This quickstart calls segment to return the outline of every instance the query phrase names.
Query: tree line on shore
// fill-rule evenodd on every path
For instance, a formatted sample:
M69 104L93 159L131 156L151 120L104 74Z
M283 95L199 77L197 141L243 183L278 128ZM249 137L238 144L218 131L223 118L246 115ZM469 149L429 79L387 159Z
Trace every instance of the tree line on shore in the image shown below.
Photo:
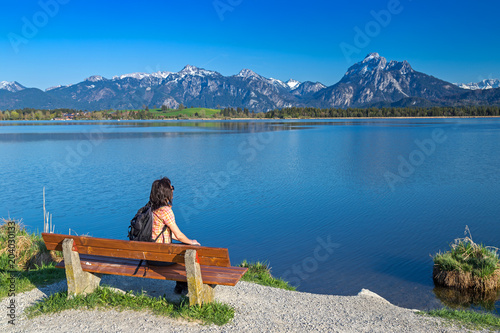
M489 116L500 116L500 106L464 106L462 107L442 107L420 108L403 107L399 108L332 108L324 109L308 107L292 107L272 110L267 112L254 113L246 108L225 108L209 117L217 119L238 118L261 118L278 119L299 118L353 118L358 117L362 118L381 117L466 117ZM180 109L181 113L170 115L166 112L160 112L150 111L147 107L143 110L116 110L88 111L60 108L62 109L44 110L29 108L0 111L0 120L42 120L63 119L86 120L106 120L129 119L137 120L144 119L173 119L196 118L207 118L203 112L189 112L189 109Z
M389 108L348 108L344 109L336 108L323 109L315 108L300 108L296 107L286 108L266 112L265 117L268 118L327 118L350 117L364 117L368 118L373 117L456 117L479 116L500 116L500 106L467 106L465 107L442 107L420 108L403 107Z

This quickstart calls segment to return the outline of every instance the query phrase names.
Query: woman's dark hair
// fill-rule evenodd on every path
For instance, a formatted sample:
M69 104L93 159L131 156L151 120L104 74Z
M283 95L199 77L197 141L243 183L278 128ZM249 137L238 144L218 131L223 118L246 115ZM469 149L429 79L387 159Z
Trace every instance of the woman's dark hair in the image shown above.
M151 188L150 199L149 203L154 211L157 209L164 206L172 206L173 198L173 187L169 178L165 177L154 181Z

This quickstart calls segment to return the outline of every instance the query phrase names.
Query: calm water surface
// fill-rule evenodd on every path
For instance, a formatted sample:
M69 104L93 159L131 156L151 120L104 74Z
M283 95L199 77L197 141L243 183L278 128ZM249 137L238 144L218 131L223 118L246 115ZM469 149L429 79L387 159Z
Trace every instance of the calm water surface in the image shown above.
M0 182L0 217L22 218L25 225L34 231L42 229L42 187L46 188L47 209L52 214L57 233L89 234L96 237L125 239L129 222L137 210L147 202L152 181L162 176L169 176L175 186L174 209L179 226L188 236L207 246L228 247L234 265L245 259L269 261L274 275L288 279L302 291L330 294L353 295L366 287L400 306L423 309L443 306L432 283L432 254L446 250L453 239L462 236L467 224L475 241L500 248L500 148L500 121L485 119L413 119L406 120L260 121L79 122L0 122Z

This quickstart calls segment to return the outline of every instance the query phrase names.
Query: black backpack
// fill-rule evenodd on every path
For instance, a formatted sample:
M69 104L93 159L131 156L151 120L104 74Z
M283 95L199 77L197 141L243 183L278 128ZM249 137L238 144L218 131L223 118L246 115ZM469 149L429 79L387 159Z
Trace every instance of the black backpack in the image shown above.
M130 223L128 234L129 240L137 241L154 242L163 234L166 229L165 224L162 231L154 241L152 238L153 218L153 214L152 209L149 202L148 204L138 210L138 211Z

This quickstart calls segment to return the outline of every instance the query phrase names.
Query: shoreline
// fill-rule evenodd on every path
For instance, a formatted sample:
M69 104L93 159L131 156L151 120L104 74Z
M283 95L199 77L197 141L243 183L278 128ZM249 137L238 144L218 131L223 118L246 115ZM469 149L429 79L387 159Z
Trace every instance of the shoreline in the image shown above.
M363 120L376 119L450 119L473 118L500 118L500 116L451 116L447 117L441 116L428 116L424 117L335 117L331 118L327 117L317 118L239 118L221 119L224 120L283 120L331 120L340 119L344 120L345 119L350 120L359 119ZM188 120L196 120L194 118ZM205 120L215 120L213 119L207 119Z
M174 119L176 118L168 119L100 119L102 120L94 119L70 119L62 120L64 119L56 120L27 120L23 119L17 120L0 120L0 123L5 122L81 122L99 122L104 121L108 122L133 121L184 121L188 120L203 121L217 121L240 120L263 121L290 120L353 120L357 119L362 120L379 119L383 119L387 120L392 119L465 119L500 118L500 116L427 116L423 117L332 117L310 118L188 118Z

